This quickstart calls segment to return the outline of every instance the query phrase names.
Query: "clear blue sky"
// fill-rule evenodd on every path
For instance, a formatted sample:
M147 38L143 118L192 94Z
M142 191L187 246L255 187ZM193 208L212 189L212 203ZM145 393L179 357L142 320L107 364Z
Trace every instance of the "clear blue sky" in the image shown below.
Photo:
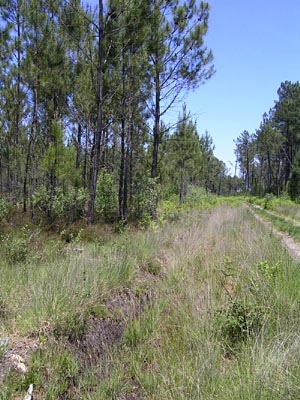
M300 80L300 0L208 0L211 6L211 11L209 25L209 31L206 37L206 44L213 50L216 73L213 78L186 98L187 108L197 120L199 133L202 134L207 130L212 137L215 145L215 154L229 166L235 162L234 149L234 141L244 129L252 133L259 127L263 113L268 111L274 104L280 83L286 80L294 82ZM176 120L181 107L172 111L171 118ZM97 0L90 0L88 4L97 4Z
M234 164L234 140L244 129L252 133L259 127L263 113L268 111L274 104L280 83L286 80L295 81L300 80L300 0L210 0L211 10L209 26L206 43L214 52L216 75L187 98L187 107L197 117L199 133L203 133L206 129L213 138L216 147L215 154L229 166L228 161Z

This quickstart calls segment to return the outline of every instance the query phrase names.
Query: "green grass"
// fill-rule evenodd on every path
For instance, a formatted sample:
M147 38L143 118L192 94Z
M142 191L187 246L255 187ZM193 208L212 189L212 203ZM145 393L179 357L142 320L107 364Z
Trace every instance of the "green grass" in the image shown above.
M297 343L296 335L292 338L289 333L293 329L288 320L300 306L295 304L295 294L299 288L300 280L299 272L275 238L268 235L264 228L259 226L246 211L223 207L197 219L195 213L188 222L179 228L173 226L170 235L177 231L170 249L164 255L168 261L167 279L159 283L157 298L138 320L133 322L128 328L125 342L115 360L114 380L110 377L92 394L86 394L86 399L108 399L113 392L117 399L120 393L138 391L144 399L255 399L259 398L272 399L294 398L295 390L295 374L287 378L284 366ZM279 394L275 390L279 377L286 384ZM290 337L291 343L279 345L285 336ZM261 273L261 269L268 270L267 264L275 274ZM239 310L233 311L233 302L240 304ZM292 273L294 280L287 280L286 273ZM254 320L257 325L248 330ZM122 387L119 382L126 382L126 388ZM272 268L279 261L280 268Z
M65 247L52 243L42 257L13 265L5 264L5 271L3 303L9 310L9 317L3 317L6 334L12 327L21 334L29 333L46 324L57 336L46 336L41 349L33 355L27 375L23 378L14 374L7 377L2 394L6 400L12 399L16 392L24 393L27 383L36 383L36 392L46 399L72 399L95 400L131 398L161 400L205 399L236 400L249 399L282 400L299 398L300 374L300 300L300 266L292 260L277 238L255 219L248 209L235 202L216 206L206 210L202 209L186 210L174 219L144 232L132 233L128 232L102 245L82 243L75 245L83 249L79 252L69 245ZM148 292L148 300L134 318L127 318L122 340L101 356L96 364L84 368L73 346L67 338L73 333L78 341L84 336L86 319L92 309L100 305L99 318L116 319L118 315L106 314L105 304L125 287L130 287L137 295ZM12 297L16 285L20 291L20 298ZM31 272L26 275L24 266ZM21 321L23 311L26 319Z
M274 195L269 194L262 198L254 197L243 198L244 200L251 204L255 204L267 210L273 211L279 214L283 217L286 217L296 222L300 222L300 207L299 203L297 203L284 196L279 197L275 197Z
M261 209L257 209L254 211L262 215L268 220L272 222L273 226L279 229L279 230L288 234L295 239L298 240L300 239L300 225L295 225L291 220L287 219L283 216L277 215L266 210Z

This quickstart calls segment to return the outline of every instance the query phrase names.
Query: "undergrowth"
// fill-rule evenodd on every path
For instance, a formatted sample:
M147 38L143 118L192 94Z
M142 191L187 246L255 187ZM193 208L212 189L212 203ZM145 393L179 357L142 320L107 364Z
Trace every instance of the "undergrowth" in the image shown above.
M41 346L32 357L28 371L23 377L12 372L6 378L1 394L8 400L25 391L28 383L34 383L37 394L46 399L81 399L85 400L118 399L150 399L175 400L198 399L238 400L245 399L285 400L299 398L300 374L300 304L299 300L300 282L299 265L293 261L277 239L262 225L256 221L248 209L235 201L214 205L207 209L201 207L176 213L170 205L169 222L152 225L148 230L136 232L127 231L105 243L88 243L80 241L62 246L49 243L47 251L34 259L30 257L23 262L9 264L5 261L1 278L3 307L9 306L9 316L2 315L2 335L8 334L12 328L20 334L38 333ZM121 340L100 354L97 363L86 367L75 347L84 341L90 319L112 324L121 320L118 310L105 307L124 288L129 289L138 296L147 296L145 305L125 320ZM16 289L20 295L15 297Z

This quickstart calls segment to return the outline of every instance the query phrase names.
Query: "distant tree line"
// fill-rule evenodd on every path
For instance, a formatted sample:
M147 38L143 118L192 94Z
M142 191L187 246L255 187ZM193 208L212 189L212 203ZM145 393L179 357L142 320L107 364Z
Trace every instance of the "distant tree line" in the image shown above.
M109 0L105 3L100 0L97 8L84 7L79 0L2 0L0 5L0 197L22 207L22 211L34 218L37 212L43 212L50 221L60 216L68 216L73 220L85 215L91 224L98 214L110 219L140 218L145 212L155 216L158 196L177 194L183 202L189 185L198 185L217 193L233 190L234 185L227 176L225 165L213 155L213 144L208 134L199 137L195 126L185 109L173 131L164 121L167 113L183 93L205 82L214 73L212 52L203 43L208 27L209 3L192 0Z
M293 83L289 81L284 81L280 86L277 92L279 97L269 112L264 114L259 128L256 132L251 134L247 131L243 131L237 139L236 144L235 152L242 177L244 190L255 195L264 195L268 193L272 193L278 195L285 193L295 200L300 198L300 86L299 82Z

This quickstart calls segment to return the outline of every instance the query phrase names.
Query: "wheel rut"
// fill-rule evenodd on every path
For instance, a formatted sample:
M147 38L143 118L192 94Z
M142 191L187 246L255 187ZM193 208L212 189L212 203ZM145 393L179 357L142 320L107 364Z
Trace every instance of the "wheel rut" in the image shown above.
M276 236L280 238L285 247L289 252L292 257L298 262L300 259L300 243L295 240L291 236L275 227L274 226L271 221L269 221L261 215L254 211L258 209L262 210L264 209L257 205L253 205L246 202L246 205L252 213L256 219L269 228ZM293 223L291 219L286 218L286 220L296 226L299 226L299 224ZM271 212L268 214L279 216L278 214L272 213ZM282 215L280 217L285 219ZM265 210L264 211L269 212Z

